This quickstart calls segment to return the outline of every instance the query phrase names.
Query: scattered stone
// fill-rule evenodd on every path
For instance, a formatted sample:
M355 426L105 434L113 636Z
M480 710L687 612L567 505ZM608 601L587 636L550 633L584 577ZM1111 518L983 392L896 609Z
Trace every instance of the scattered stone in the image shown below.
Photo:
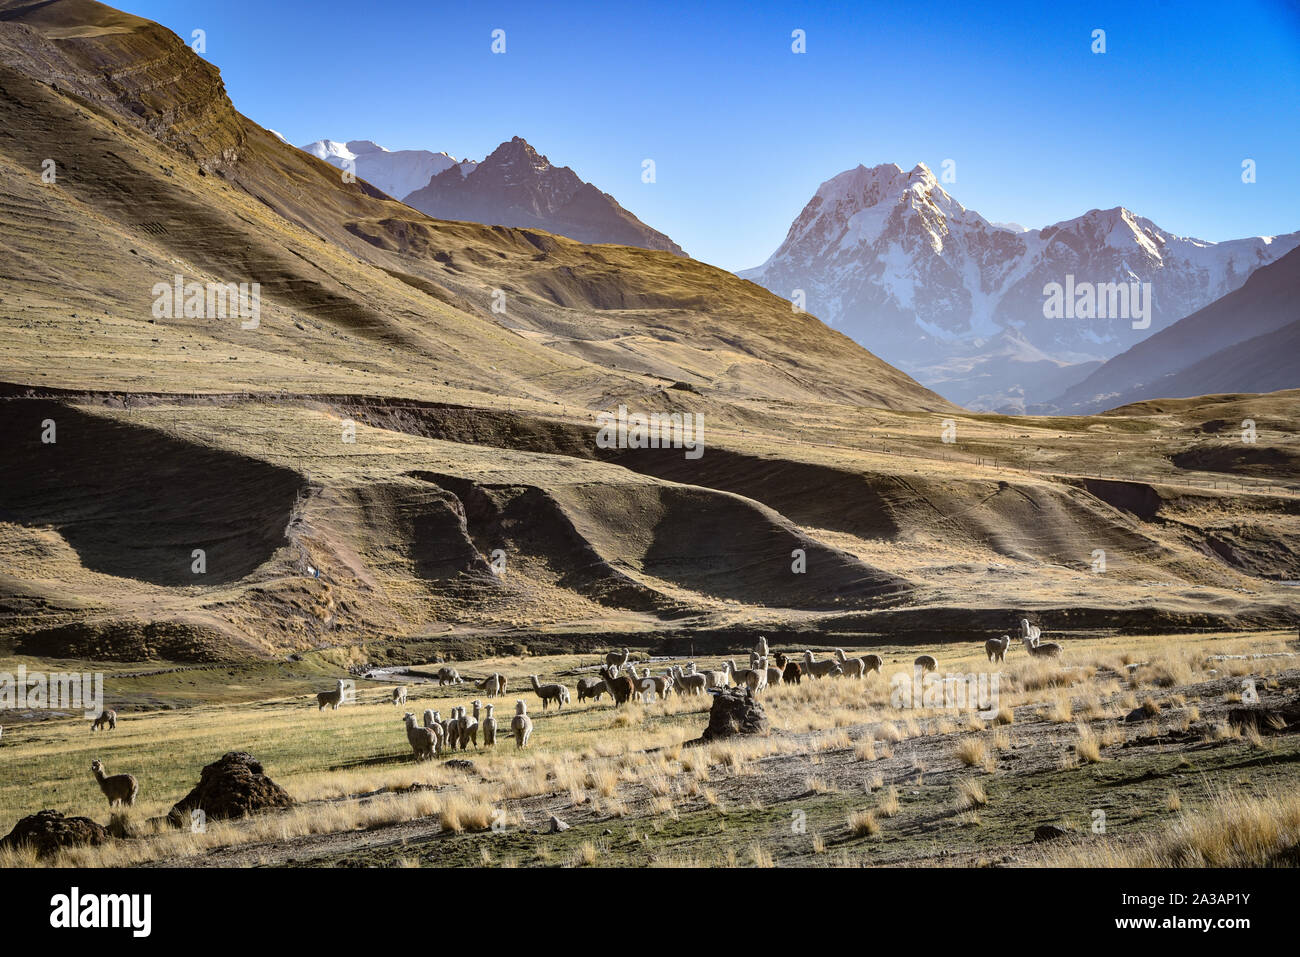
M203 768L198 785L169 811L168 818L176 827L189 826L192 810L201 809L210 820L237 819L259 811L293 806L296 802L285 790L265 775L262 765L252 755L245 752L228 752L218 761Z
M1033 838L1035 842L1043 842L1057 840L1067 837L1068 835L1066 831L1059 827L1054 825L1040 825L1035 830Z
M85 845L96 846L106 843L110 840L110 834L104 827L87 817L66 817L58 811L46 809L19 820L11 832L0 841L0 850L32 846L40 857L51 856L62 848Z
M1141 707L1138 707L1129 712L1124 719L1125 723L1133 723L1146 720L1151 716Z
M549 833L556 833L570 829L570 825L554 815L552 815L549 824Z
M446 767L470 771L474 769L474 765L472 761L461 759L452 759L445 762Z

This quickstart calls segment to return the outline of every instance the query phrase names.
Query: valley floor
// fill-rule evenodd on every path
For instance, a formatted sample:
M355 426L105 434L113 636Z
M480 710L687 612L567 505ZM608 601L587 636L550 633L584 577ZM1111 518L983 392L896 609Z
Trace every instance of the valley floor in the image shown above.
M1003 665L989 665L981 645L883 646L845 651L881 653L885 668L864 680L828 679L769 689L761 694L773 733L689 747L705 726L710 699L677 697L614 708L607 699L543 711L527 680L530 673L569 685L595 669L598 654L483 659L456 664L463 676L505 673L511 688L496 704L508 717L517 698L526 700L536 727L529 749L518 751L504 733L496 746L455 753L471 765L413 761L390 690L399 680L410 687L409 711L467 705L479 694L471 684L444 686L422 680L430 668L358 682L358 703L320 713L313 698L341 669L322 657L291 664L167 669L123 666L106 676L107 692L150 689L151 707L121 712L117 731L90 735L79 716L9 724L0 740L0 833L41 807L108 820L105 804L87 768L94 757L141 780L140 803L127 814L135 838L61 853L57 865L278 866L803 866L1260 865L1292 863L1300 836L1300 728L1274 716L1300 695L1300 656L1289 632L1069 639L1061 661L1031 659L1015 645ZM193 786L201 768L229 750L249 750L300 803L294 809L211 826L204 834L173 831L154 822ZM941 674L999 674L998 700L985 718L968 709L896 707L893 685L922 650L939 658ZM1258 728L1228 720L1230 710L1258 708ZM7 852L0 865L36 864L28 854ZM1043 824L1063 829L1056 840L1034 841ZM553 814L570 827L550 834ZM649 661L655 674L673 662Z

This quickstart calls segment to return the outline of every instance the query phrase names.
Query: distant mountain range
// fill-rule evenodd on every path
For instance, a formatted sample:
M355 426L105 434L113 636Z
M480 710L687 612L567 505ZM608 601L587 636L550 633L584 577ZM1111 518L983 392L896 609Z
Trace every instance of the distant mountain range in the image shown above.
M613 196L580 179L570 167L557 167L519 136L501 144L482 163L458 160L448 153L419 150L389 151L368 140L338 141L320 140L301 148L342 169L351 161L356 175L406 204L436 218L507 226L536 228L588 243L613 243L685 255L680 246L624 209Z
M1151 398L1180 398L1212 393L1267 392L1300 387L1300 249L1295 249L1272 264L1262 266L1239 288L1107 361L1082 381L1049 402L1029 408L1032 412L1088 414Z
M805 308L950 399L972 408L1017 411L1057 395L1095 371L1102 362L1241 286L1253 271L1300 246L1300 233L1214 243L1176 236L1124 208L1098 210L1040 229L993 223L951 198L924 163L907 172L893 164L851 169L823 183L790 228L785 241L762 266L738 273L789 299L803 293ZM1136 330L1131 312L1092 318L1044 318L1044 288L1049 284L1151 284L1150 326Z
M408 150L390 151L369 140L352 140L345 143L324 139L300 148L344 170L351 163L354 174L399 200L427 184L431 178L449 169L457 168L462 176L470 174L477 164L470 160L460 161L446 152L433 152L426 150Z

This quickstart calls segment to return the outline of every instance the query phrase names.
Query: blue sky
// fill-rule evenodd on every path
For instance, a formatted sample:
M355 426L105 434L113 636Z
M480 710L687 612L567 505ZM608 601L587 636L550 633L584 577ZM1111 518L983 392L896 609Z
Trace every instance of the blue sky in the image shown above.
M514 134L590 181L700 259L734 270L760 264L780 243L791 222L823 180L860 163L928 164L938 174L945 159L955 160L956 182L944 186L959 201L989 218L1039 227L1095 209L1124 205L1175 233L1216 240L1300 230L1300 5L1292 0L1118 3L829 4L757 3L446 3L429 0L193 0L115 0L130 12L159 21L187 39L196 27L206 30L206 57L220 68L238 109L299 145L323 137L372 139L389 148L428 148L478 160ZM491 53L491 31L506 30L506 54ZM1106 53L1090 52L1092 30L1106 30ZM806 31L807 53L791 52L791 31ZM1257 183L1242 184L1241 163L1256 160ZM640 180L644 158L656 160L657 183Z

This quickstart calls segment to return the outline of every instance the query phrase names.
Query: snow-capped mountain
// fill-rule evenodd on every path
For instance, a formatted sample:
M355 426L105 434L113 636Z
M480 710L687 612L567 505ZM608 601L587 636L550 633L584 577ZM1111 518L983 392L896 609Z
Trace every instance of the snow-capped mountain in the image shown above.
M924 163L907 172L892 164L848 170L823 184L792 225L784 242L763 266L738 273L789 299L803 293L805 308L950 399L977 408L1014 407L1056 395L1114 355L1242 285L1254 270L1300 245L1300 233L1214 243L1173 235L1124 208L1097 210L1038 230L991 222L951 198ZM1090 310L1072 303L1061 319L1044 317L1045 287L1053 282L1072 292L1091 284ZM1150 324L1144 328L1138 306L1146 304L1145 283L1150 283ZM1124 302L1133 282L1139 284L1132 304Z
M342 169L347 169L350 162L355 174L395 198L403 199L410 193L426 185L431 178L453 167L459 169L461 175L468 175L477 164L473 161L461 161L445 152L433 152L425 150L406 150L390 151L369 140L355 140L344 142L322 139L300 148L305 151Z
M500 145L467 176L450 169L432 177L425 186L405 197L406 204L440 219L473 221L486 224L538 228L587 243L613 243L685 254L669 237L647 226L625 209L612 196L581 180L569 167L557 167L518 136Z

